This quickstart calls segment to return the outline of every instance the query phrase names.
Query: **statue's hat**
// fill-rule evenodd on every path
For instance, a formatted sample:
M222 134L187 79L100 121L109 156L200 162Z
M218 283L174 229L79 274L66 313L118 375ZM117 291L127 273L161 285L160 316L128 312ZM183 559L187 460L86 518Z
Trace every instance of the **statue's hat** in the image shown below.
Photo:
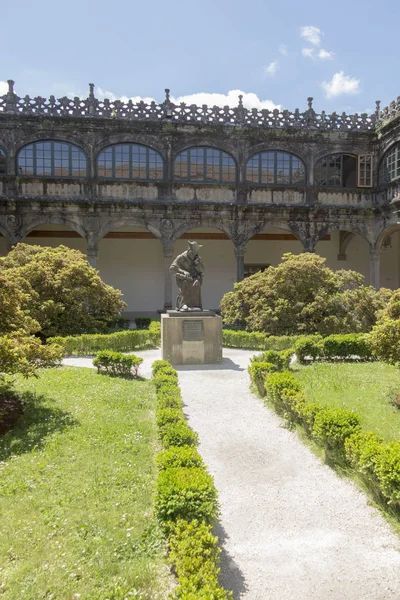
M194 252L198 253L199 249L202 248L202 245L200 245L195 241L188 241L189 247L189 249L193 250Z

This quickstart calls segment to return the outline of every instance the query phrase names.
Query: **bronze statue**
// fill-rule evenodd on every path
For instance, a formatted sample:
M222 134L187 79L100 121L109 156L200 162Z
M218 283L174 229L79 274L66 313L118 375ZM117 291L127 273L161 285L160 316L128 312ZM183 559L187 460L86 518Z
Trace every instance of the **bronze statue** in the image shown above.
M203 281L204 266L198 252L202 246L194 241L188 241L189 246L188 250L177 256L170 267L170 272L176 273L176 281L179 291L176 303L176 310L181 311L202 310L201 291L202 279Z

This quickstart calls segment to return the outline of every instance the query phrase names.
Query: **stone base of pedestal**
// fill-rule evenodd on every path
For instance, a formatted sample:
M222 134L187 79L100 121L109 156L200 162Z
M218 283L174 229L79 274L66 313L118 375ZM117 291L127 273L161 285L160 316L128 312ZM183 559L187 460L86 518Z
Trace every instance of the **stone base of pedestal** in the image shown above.
M222 318L209 311L202 311L199 315L196 311L185 313L173 311L161 315L161 340L162 358L175 365L216 364L222 362Z

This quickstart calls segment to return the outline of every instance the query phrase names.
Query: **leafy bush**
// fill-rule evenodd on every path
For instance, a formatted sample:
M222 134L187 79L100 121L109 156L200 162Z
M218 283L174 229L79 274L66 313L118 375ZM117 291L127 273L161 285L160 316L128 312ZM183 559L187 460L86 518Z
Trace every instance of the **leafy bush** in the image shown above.
M265 380L265 388L267 396L275 405L280 412L283 408L281 401L282 391L292 390L295 392L299 392L303 389L300 383L291 372L286 371L284 372L269 373Z
M361 418L353 412L343 408L337 408L323 407L323 409L318 411L315 415L312 436L325 447L328 456L340 459L345 458L345 440L351 435L361 430Z
M317 360L323 355L322 340L322 336L304 336L297 340L294 346L294 350L298 361L303 364L307 362L306 358L310 358L313 360Z
M197 600L202 598L206 600L229 600L233 595L218 585L220 550L218 546L218 538L212 534L212 529L210 525L195 520L190 522L180 519L173 526L169 542L170 550L170 557L178 577L179 585L174 591L174 599Z
M383 317L374 328L369 336L369 341L373 354L379 359L389 363L390 364L400 364L400 319L392 319L387 317Z
M253 356L250 360L251 364L258 362L274 363L275 370L281 371L289 369L290 364L292 356L294 353L294 349L290 348L289 349L280 351L272 350L267 350L257 355Z
M157 360L152 363L152 376L154 377L160 369L169 368L167 369L172 368L172 366L168 361L164 360Z
M250 376L252 382L256 385L258 392L261 397L265 397L265 384L264 386L265 379L268 373L272 373L278 371L277 367L273 363L269 362L254 362L249 365L248 369Z
M7 275L7 279L14 282L24 294L22 309L39 323L41 334L45 337L60 335L67 335L101 331L104 327L104 320L118 317L126 305L121 299L123 293L102 282L97 270L90 266L85 255L79 251L62 246L53 247L44 247L19 243L11 250L7 256L0 259L0 270Z
M221 310L224 323L232 325L238 324L253 332L263 332L272 335L310 334L315 333L326 335L337 333L368 332L376 322L376 313L384 307L390 291L377 291L371 287L363 287L363 275L352 271L333 271L325 266L325 259L315 254L307 253L295 255L289 253L283 255L281 263L277 266L255 274L236 284L234 291L225 295L221 301Z
M325 337L317 336L306 336L297 340L294 349L296 356L300 363L304 364L311 360L359 360L367 360L373 357L368 335L364 334L339 334Z
M35 375L38 368L58 365L62 357L61 348L55 345L51 347L43 345L38 337L33 336L39 329L39 324L22 310L22 305L24 301L24 295L18 288L16 284L0 273L0 394L8 393L13 384L10 376L20 372L26 377Z
M329 360L332 359L338 359L343 360L356 358L361 359L369 359L372 357L372 353L368 336L364 334L348 334L344 335L334 335L324 338L322 342L324 358Z
M152 321L150 324L148 332L149 332L150 340L153 346L159 346L161 342L161 323L158 321Z
M389 505L392 505L395 509L400 509L400 443L397 441L393 441L382 445L381 448L376 457L375 471L379 484L381 492L387 500Z
M368 431L358 431L345 439L345 448L347 460L362 474L371 477L375 476L376 464L376 460L380 452L384 440L374 432Z
M160 521L164 523L175 521L180 518L188 520L198 519L210 523L216 516L218 511L217 494L212 478L203 468L168 468L159 473L157 484L155 504L156 513Z
M169 426L176 423L185 423L184 416L181 408L166 408L162 409L158 409L156 419L157 426L160 430L164 430L165 426Z
M186 422L183 419L182 422L170 423L158 431L164 447L168 448L172 446L196 446L198 443L198 434L192 430Z
M105 350L97 353L96 357L93 360L93 364L97 369L99 373L102 372L116 376L124 376L126 377L132 375L137 376L139 367L143 360L142 358L132 355L125 355L119 352L109 350Z
M63 337L59 336L47 339L48 344L56 344L62 347L65 355L69 355L88 356L93 355L102 350L112 350L122 352L128 352L136 350L151 348L155 345L154 340L148 330L129 330L110 334L85 334L78 336L71 336Z
M270 336L265 333L259 332L253 332L238 330L222 329L223 342L223 346L243 349L258 350L277 350L275 351L285 350L291 348L300 336L293 335L289 336Z
M196 448L188 446L174 447L173 446L159 453L156 459L157 465L159 470L163 470L169 468L204 468L203 460L198 452Z
M135 317L134 322L135 320L135 325L137 329L149 329L150 324L151 322L151 318L149 317Z
M178 377L176 371L173 374L169 373L164 374L163 370L159 370L157 374L153 377L153 381L157 391L165 386L174 386L178 387Z
M164 387L158 391L157 396L157 410L165 409L170 408L182 408L182 401L179 389L175 386L168 389Z

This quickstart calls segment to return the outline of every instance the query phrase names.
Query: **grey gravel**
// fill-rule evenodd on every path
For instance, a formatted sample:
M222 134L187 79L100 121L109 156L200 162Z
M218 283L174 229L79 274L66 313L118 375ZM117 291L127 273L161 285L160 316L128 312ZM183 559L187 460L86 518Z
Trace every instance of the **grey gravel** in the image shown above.
M342 479L300 442L295 433L288 431L281 420L249 391L248 362L254 352L224 349L224 364L195 367L177 367L185 406L184 410L190 424L200 435L200 451L215 481L219 494L221 509L220 525L217 532L222 542L221 584L233 591L235 599L246 600L383 600L400 599L400 541L376 508L368 505L366 496L348 480ZM142 368L142 375L149 375L152 361L160 357L158 350L138 353L145 358ZM65 359L66 364L89 367L90 359Z

